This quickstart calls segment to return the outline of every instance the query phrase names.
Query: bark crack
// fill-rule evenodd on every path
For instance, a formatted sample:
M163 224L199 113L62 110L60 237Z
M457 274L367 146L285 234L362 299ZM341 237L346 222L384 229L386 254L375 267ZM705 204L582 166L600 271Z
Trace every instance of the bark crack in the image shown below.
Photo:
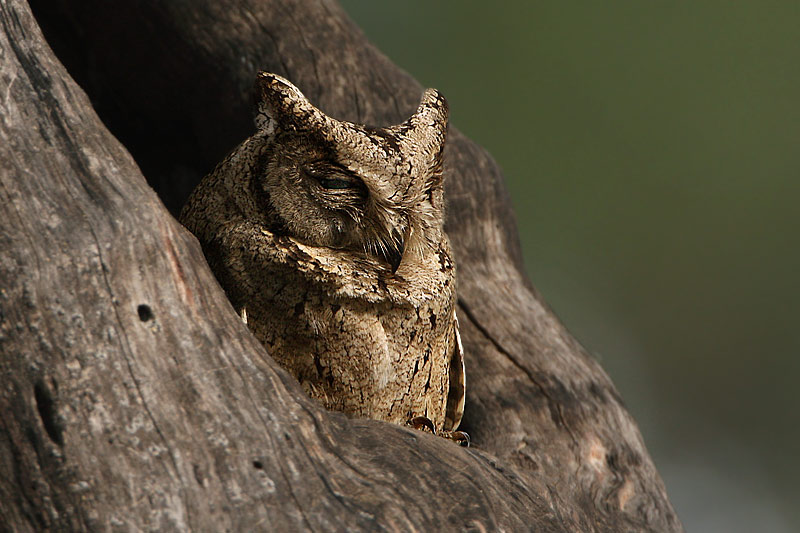
M94 241L100 263L100 273L107 291L111 299L111 305L121 336L123 346L121 351L121 355L125 362L143 407L156 432L166 448L177 478L181 486L182 502L188 502L185 483L179 469L170 443L159 426L147 402L138 379L135 374L132 363L129 356L132 352L131 345L121 318L118 307L114 300L114 293L107 273L108 271L103 256L99 238L87 216L86 223ZM191 519L185 504L183 510L184 518L191 531ZM73 198L73 202L78 205L77 200Z
M546 399L551 407L557 414L558 422L568 433L576 449L579 446L578 441L565 419L561 404L555 400L544 385L535 377L534 372L521 363L518 357L514 355L501 344L477 319L463 298L458 298L458 305L470 321L487 340L516 367L526 375Z

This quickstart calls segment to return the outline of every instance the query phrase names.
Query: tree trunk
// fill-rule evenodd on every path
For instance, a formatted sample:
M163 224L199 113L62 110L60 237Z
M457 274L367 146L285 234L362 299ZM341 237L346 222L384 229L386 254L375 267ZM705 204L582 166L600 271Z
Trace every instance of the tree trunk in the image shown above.
M678 531L682 529L636 427L606 374L565 330L524 277L513 215L500 171L488 154L451 127L446 156L447 227L458 261L459 305L468 381L464 426L474 444L468 450L418 431L370 420L352 420L320 408L277 366L236 315L207 266L197 242L172 216L204 173L250 132L249 90L259 68L285 75L330 116L383 126L408 118L417 103L422 87L371 46L337 4L329 1L246 0L30 2L49 42L71 73L53 56L24 0L0 0L0 351L0 528L11 531L60 530L404 530Z

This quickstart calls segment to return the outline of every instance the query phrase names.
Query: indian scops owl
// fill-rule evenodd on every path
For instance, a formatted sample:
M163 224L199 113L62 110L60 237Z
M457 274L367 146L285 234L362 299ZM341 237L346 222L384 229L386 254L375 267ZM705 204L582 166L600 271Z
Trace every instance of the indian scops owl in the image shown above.
M333 119L314 107L292 83L277 75L262 72L257 75L257 131L229 154L196 188L182 212L181 221L198 237L211 267L235 307L273 358L299 380L306 392L330 410L403 424L411 420L452 436L462 417L464 400L463 362L455 310L456 294L455 264L444 228L442 161L447 124L447 101L435 90L427 89L416 112L405 123L385 128L370 127Z

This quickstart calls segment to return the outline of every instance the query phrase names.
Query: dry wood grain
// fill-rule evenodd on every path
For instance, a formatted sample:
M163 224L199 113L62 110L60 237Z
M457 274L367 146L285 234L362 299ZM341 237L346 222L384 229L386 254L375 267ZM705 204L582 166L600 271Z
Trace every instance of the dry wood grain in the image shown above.
M395 123L411 114L422 88L370 45L334 2L243 1L32 1L39 24L69 73L49 49L24 1L0 1L0 203L0 523L8 530L75 529L244 530L399 530L680 531L681 527L635 425L604 371L574 340L543 303L523 274L513 215L499 169L486 152L452 130L446 160L449 229L459 266L459 307L467 357L468 397L464 423L476 445L468 450L419 432L374 421L350 420L318 408L274 362L240 322L207 267L196 242L172 217L199 178L250 131L249 93L255 71L262 68L288 77L325 111L338 118L375 124Z

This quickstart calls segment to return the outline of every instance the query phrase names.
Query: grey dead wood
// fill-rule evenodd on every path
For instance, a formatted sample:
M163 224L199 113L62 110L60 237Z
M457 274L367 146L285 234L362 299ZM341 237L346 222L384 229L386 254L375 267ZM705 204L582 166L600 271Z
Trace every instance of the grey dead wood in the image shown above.
M326 112L338 118L381 125L399 122L416 106L422 87L373 48L334 2L214 1L33 2L36 15L69 74L47 46L25 1L0 1L0 528L11 531L62 530L396 530L681 531L681 527L635 425L605 373L558 322L523 275L513 215L500 171L486 153L452 128L446 158L448 229L459 265L459 309L466 355L468 394L464 425L475 443L471 449L391 424L345 418L318 408L272 360L241 323L207 267L197 242L172 217L197 181L250 131L249 93L258 68L286 75Z

